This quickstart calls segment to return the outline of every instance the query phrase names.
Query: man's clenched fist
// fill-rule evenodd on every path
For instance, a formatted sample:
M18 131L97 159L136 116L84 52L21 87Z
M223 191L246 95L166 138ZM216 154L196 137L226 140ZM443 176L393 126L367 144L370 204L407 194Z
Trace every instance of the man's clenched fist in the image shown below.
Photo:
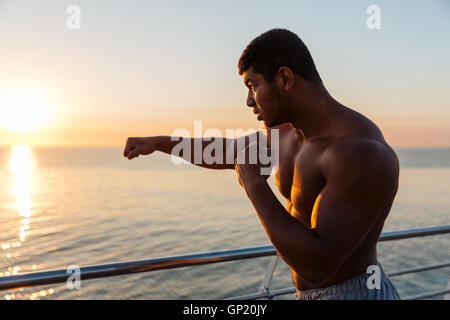
M124 157L126 157L130 160L139 156L140 155L148 155L152 153L157 150L157 143L155 137L131 137L127 139L126 145L124 151Z

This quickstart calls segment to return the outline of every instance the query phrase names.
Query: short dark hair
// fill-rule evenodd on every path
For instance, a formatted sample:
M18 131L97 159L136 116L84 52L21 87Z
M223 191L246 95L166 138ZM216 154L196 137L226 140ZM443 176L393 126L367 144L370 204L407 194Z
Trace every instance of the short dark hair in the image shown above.
M289 67L293 72L302 78L317 84L322 82L320 77L317 71L309 50L300 38L294 33L285 29L272 29L262 34L250 42L250 43L243 52L238 62L239 74L241 75L251 67L257 72L262 74L266 81L270 82L274 80L275 75L280 67L285 66Z

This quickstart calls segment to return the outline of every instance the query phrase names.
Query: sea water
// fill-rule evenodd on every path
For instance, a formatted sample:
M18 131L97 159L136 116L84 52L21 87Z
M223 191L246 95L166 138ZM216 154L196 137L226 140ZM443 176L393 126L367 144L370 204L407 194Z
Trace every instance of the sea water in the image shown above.
M131 160L122 157L122 148L61 148L16 146L0 148L0 276L56 269L64 269L71 265L83 266L239 248L271 245L250 202L239 184L234 170L210 170L192 165L173 165L169 156L159 153ZM254 259L81 281L81 289L69 290L65 283L0 292L1 299L220 299L259 292L263 278L271 257ZM401 163L400 188L382 232L450 224L450 149L412 149L396 148ZM378 257L387 272L417 266L434 264L450 260L450 235L441 235L378 243ZM449 280L450 268L445 268L391 278L402 297L445 288ZM275 271L271 288L276 289L294 287L287 264L280 260ZM269 183L280 201L284 202L275 187L272 176ZM276 299L293 299L291 294Z

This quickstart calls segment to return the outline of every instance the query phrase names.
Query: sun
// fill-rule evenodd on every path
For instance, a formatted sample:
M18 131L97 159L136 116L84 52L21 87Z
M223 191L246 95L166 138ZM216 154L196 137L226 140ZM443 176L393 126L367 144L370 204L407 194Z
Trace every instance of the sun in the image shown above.
M10 130L22 132L32 131L41 128L49 121L51 114L50 105L42 96L31 90L17 90L0 97L0 125Z

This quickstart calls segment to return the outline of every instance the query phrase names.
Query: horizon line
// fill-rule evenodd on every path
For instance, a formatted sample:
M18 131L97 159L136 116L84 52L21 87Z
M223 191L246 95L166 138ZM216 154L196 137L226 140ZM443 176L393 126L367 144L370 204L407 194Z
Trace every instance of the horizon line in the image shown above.
M31 144L0 144L0 148L9 148L19 146L24 146L40 148L98 148L118 148L125 147L125 144L121 145L113 144L115 145L100 145L78 144L69 145L67 144L48 144L50 145L42 144L35 145ZM450 145L435 145L437 146L430 145L426 146L422 145L415 146L403 145L389 145L393 148L401 148L406 149L404 148L415 149L450 149Z

